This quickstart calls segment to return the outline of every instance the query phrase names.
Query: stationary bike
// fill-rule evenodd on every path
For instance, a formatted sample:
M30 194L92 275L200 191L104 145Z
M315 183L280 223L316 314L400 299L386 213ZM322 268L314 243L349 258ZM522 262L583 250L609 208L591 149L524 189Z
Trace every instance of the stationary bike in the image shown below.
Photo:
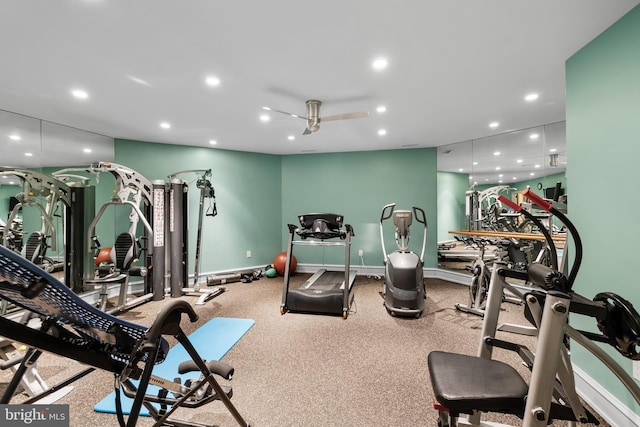
M385 268L385 275L382 294L385 307L390 315L420 317L425 307L426 293L423 270L427 231L426 213L420 208L413 206L413 216L411 210L395 210L395 202L383 207L380 220L380 232ZM420 256L410 250L409 245L410 234L409 230L413 217L423 225L423 235L422 250ZM384 238L383 222L393 217L395 227L395 239L397 250L387 255Z

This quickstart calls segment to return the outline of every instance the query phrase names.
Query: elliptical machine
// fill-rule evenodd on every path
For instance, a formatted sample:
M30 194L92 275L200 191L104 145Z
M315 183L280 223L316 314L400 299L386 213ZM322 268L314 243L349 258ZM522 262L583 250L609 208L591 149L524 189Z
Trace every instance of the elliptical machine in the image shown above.
M393 316L411 316L419 318L424 310L426 297L423 268L427 233L427 225L425 213L422 209L414 206L411 210L394 210L396 204L392 203L383 207L380 220L380 232L385 268L385 275L382 294L387 312ZM410 250L409 246L410 234L409 229L414 217L417 222L423 224L423 235L422 250L420 256ZM397 250L387 255L384 238L383 222L393 217L395 228L395 239Z

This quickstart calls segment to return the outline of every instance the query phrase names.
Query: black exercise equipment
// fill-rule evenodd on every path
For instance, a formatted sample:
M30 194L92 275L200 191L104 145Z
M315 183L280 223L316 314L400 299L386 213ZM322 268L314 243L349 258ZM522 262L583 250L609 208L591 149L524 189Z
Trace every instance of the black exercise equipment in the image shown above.
M37 359L42 351L49 352L78 361L91 367L113 372L117 390L134 399L126 425L135 425L143 405L149 412L157 426L203 426L170 418L178 408L197 408L220 399L239 425L249 426L231 402L232 390L228 387L222 388L213 374L229 375L232 371L226 364L208 363L202 359L180 326L182 315L186 314L191 322L197 321L198 316L190 305L181 299L173 301L163 309L150 327L141 326L121 319L99 310L84 301L63 284L38 267L4 247L0 245L0 296L40 317L42 323L38 330L0 316L0 335L31 347L29 358L25 357L0 401L3 404L10 403L27 365ZM201 376L200 380L185 384L155 376L152 372L154 365L162 362L168 353L170 344L163 336L172 336L183 346L191 358L191 363L181 366L180 372L198 371ZM119 393L115 393L119 424L125 424L119 401ZM150 383L162 388L158 394L148 394L148 387ZM156 409L151 403L160 404L161 410ZM138 387L131 380L139 380Z
M355 234L350 224L343 224L343 215L328 213L311 213L298 216L300 226L288 224L289 234L287 257L284 274L284 285L282 301L280 309L281 314L291 311L325 314L342 315L345 320L348 316L350 307L354 297L353 292L353 285L356 275L355 271L350 271L350 256L351 238ZM344 271L329 271L321 268L297 289L290 289L289 285L291 272L290 267L294 245L327 246L345 246L345 256ZM302 240L295 240L296 234Z
M384 259L385 273L382 294L387 312L394 316L409 316L419 318L424 310L426 297L426 289L423 270L427 233L427 224L425 212L420 208L413 206L412 210L395 210L396 203L392 203L384 206L381 213L380 222L380 235ZM410 250L409 246L412 217L423 226L422 249L419 255ZM393 252L387 254L384 238L383 222L392 217L395 227L395 242L398 249Z
M148 273L147 267L141 266L134 266L133 263L139 260L141 251L140 244L134 235L129 232L123 232L116 239L113 247L110 251L110 262L107 266L102 265L97 269L98 275L95 280L85 280L85 286L94 286L100 289L100 310L107 311L108 291L109 286L116 284L120 285L120 289L116 309L121 310L128 305L127 296L129 284L129 279L131 276L140 277L145 277Z
M527 190L522 194L542 209L556 216L570 231L576 253L568 277L550 265L532 264L526 272L510 270L505 262L497 262L492 271L478 354L474 356L435 351L428 355L428 367L440 417L439 426L481 426L496 425L481 420L481 412L496 412L516 415L521 418L525 427L543 427L558 419L598 424L597 420L582 404L575 389L575 380L568 347L570 342L578 343L601 361L623 384L636 402L640 404L640 388L627 372L596 343L609 343L624 356L636 360L640 359L637 348L640 343L640 316L628 301L612 293L602 293L590 300L576 293L572 288L582 260L582 244L579 234L569 219L545 200ZM531 282L532 287L522 287L520 295L525 303L525 317L538 329L535 354L524 346L495 338L503 291L508 277L525 278ZM516 351L531 371L531 379L528 385L518 372L503 362L491 359L493 347ZM576 330L569 323L569 312L594 318L602 334Z
M201 251L202 245L203 216L212 217L217 216L217 209L214 189L209 179L212 174L210 169L203 170L198 169L175 172L167 177L170 181L167 188L168 210L168 244L170 248L169 263L170 289L172 297L179 297L186 294L199 296L195 303L197 305L202 305L226 291L224 287L219 287L208 289L201 287L200 280ZM188 287L188 237L189 233L188 212L189 199L188 195L189 187L188 183L178 177L186 174L197 174L196 186L199 190L199 205L193 283L192 287ZM204 200L209 199L209 206L205 214Z
M90 257L86 255L85 241L83 235L86 228L86 213L83 208L85 202L94 205L93 193L80 186L69 186L60 178L25 169L0 167L0 172L4 175L14 175L22 181L22 191L14 199L0 243L22 254L48 271L64 270L64 282L76 292L82 291L83 276L74 273L83 271L86 263L90 263ZM35 209L41 222L40 228L34 231L22 229L23 222L18 214L23 208ZM47 257L47 249L57 250L60 232L64 235L63 259ZM60 218L62 225L56 226L56 218ZM26 236L26 242L22 241Z

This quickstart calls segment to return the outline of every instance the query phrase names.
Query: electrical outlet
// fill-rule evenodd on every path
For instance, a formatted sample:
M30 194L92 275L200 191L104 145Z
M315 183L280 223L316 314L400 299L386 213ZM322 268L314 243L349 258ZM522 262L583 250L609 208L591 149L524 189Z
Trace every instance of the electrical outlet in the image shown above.
M251 258L252 257L252 253L250 250L246 252L246 256L247 258Z
M633 372L633 376L636 380L640 381L640 360L634 360L633 362L632 360Z
M361 249L359 249L358 252L358 256L362 257L364 255L364 251Z

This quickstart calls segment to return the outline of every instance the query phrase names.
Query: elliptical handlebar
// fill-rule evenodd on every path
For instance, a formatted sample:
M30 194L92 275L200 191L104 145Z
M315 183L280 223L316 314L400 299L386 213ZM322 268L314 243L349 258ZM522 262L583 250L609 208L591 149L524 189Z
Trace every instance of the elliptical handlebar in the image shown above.
M389 219L393 216L396 203L391 203L384 206L381 213L379 227L380 225L380 235L383 257L385 263L386 263L388 256L385 245L384 236L383 222ZM424 264L424 254L426 249L427 231L427 222L426 215L423 209L413 206L412 208L413 212L413 216L417 222L423 224L423 239L420 260ZM401 211L408 214L412 211Z
M396 204L397 203L392 203L384 206L381 215L380 221L381 223L385 220L388 220L393 214ZM386 214L387 210L389 210L388 214Z
M423 241L420 258L420 260L424 265L424 255L426 247L427 233L427 224L426 215L423 209L419 208L420 207L412 206L414 216L417 222L423 224Z
M393 214L394 208L395 210L396 203L392 203L384 206L381 213L380 221L379 225L381 242L383 256L383 260L386 264L388 257L385 246L384 242L384 238L383 221L388 220Z

